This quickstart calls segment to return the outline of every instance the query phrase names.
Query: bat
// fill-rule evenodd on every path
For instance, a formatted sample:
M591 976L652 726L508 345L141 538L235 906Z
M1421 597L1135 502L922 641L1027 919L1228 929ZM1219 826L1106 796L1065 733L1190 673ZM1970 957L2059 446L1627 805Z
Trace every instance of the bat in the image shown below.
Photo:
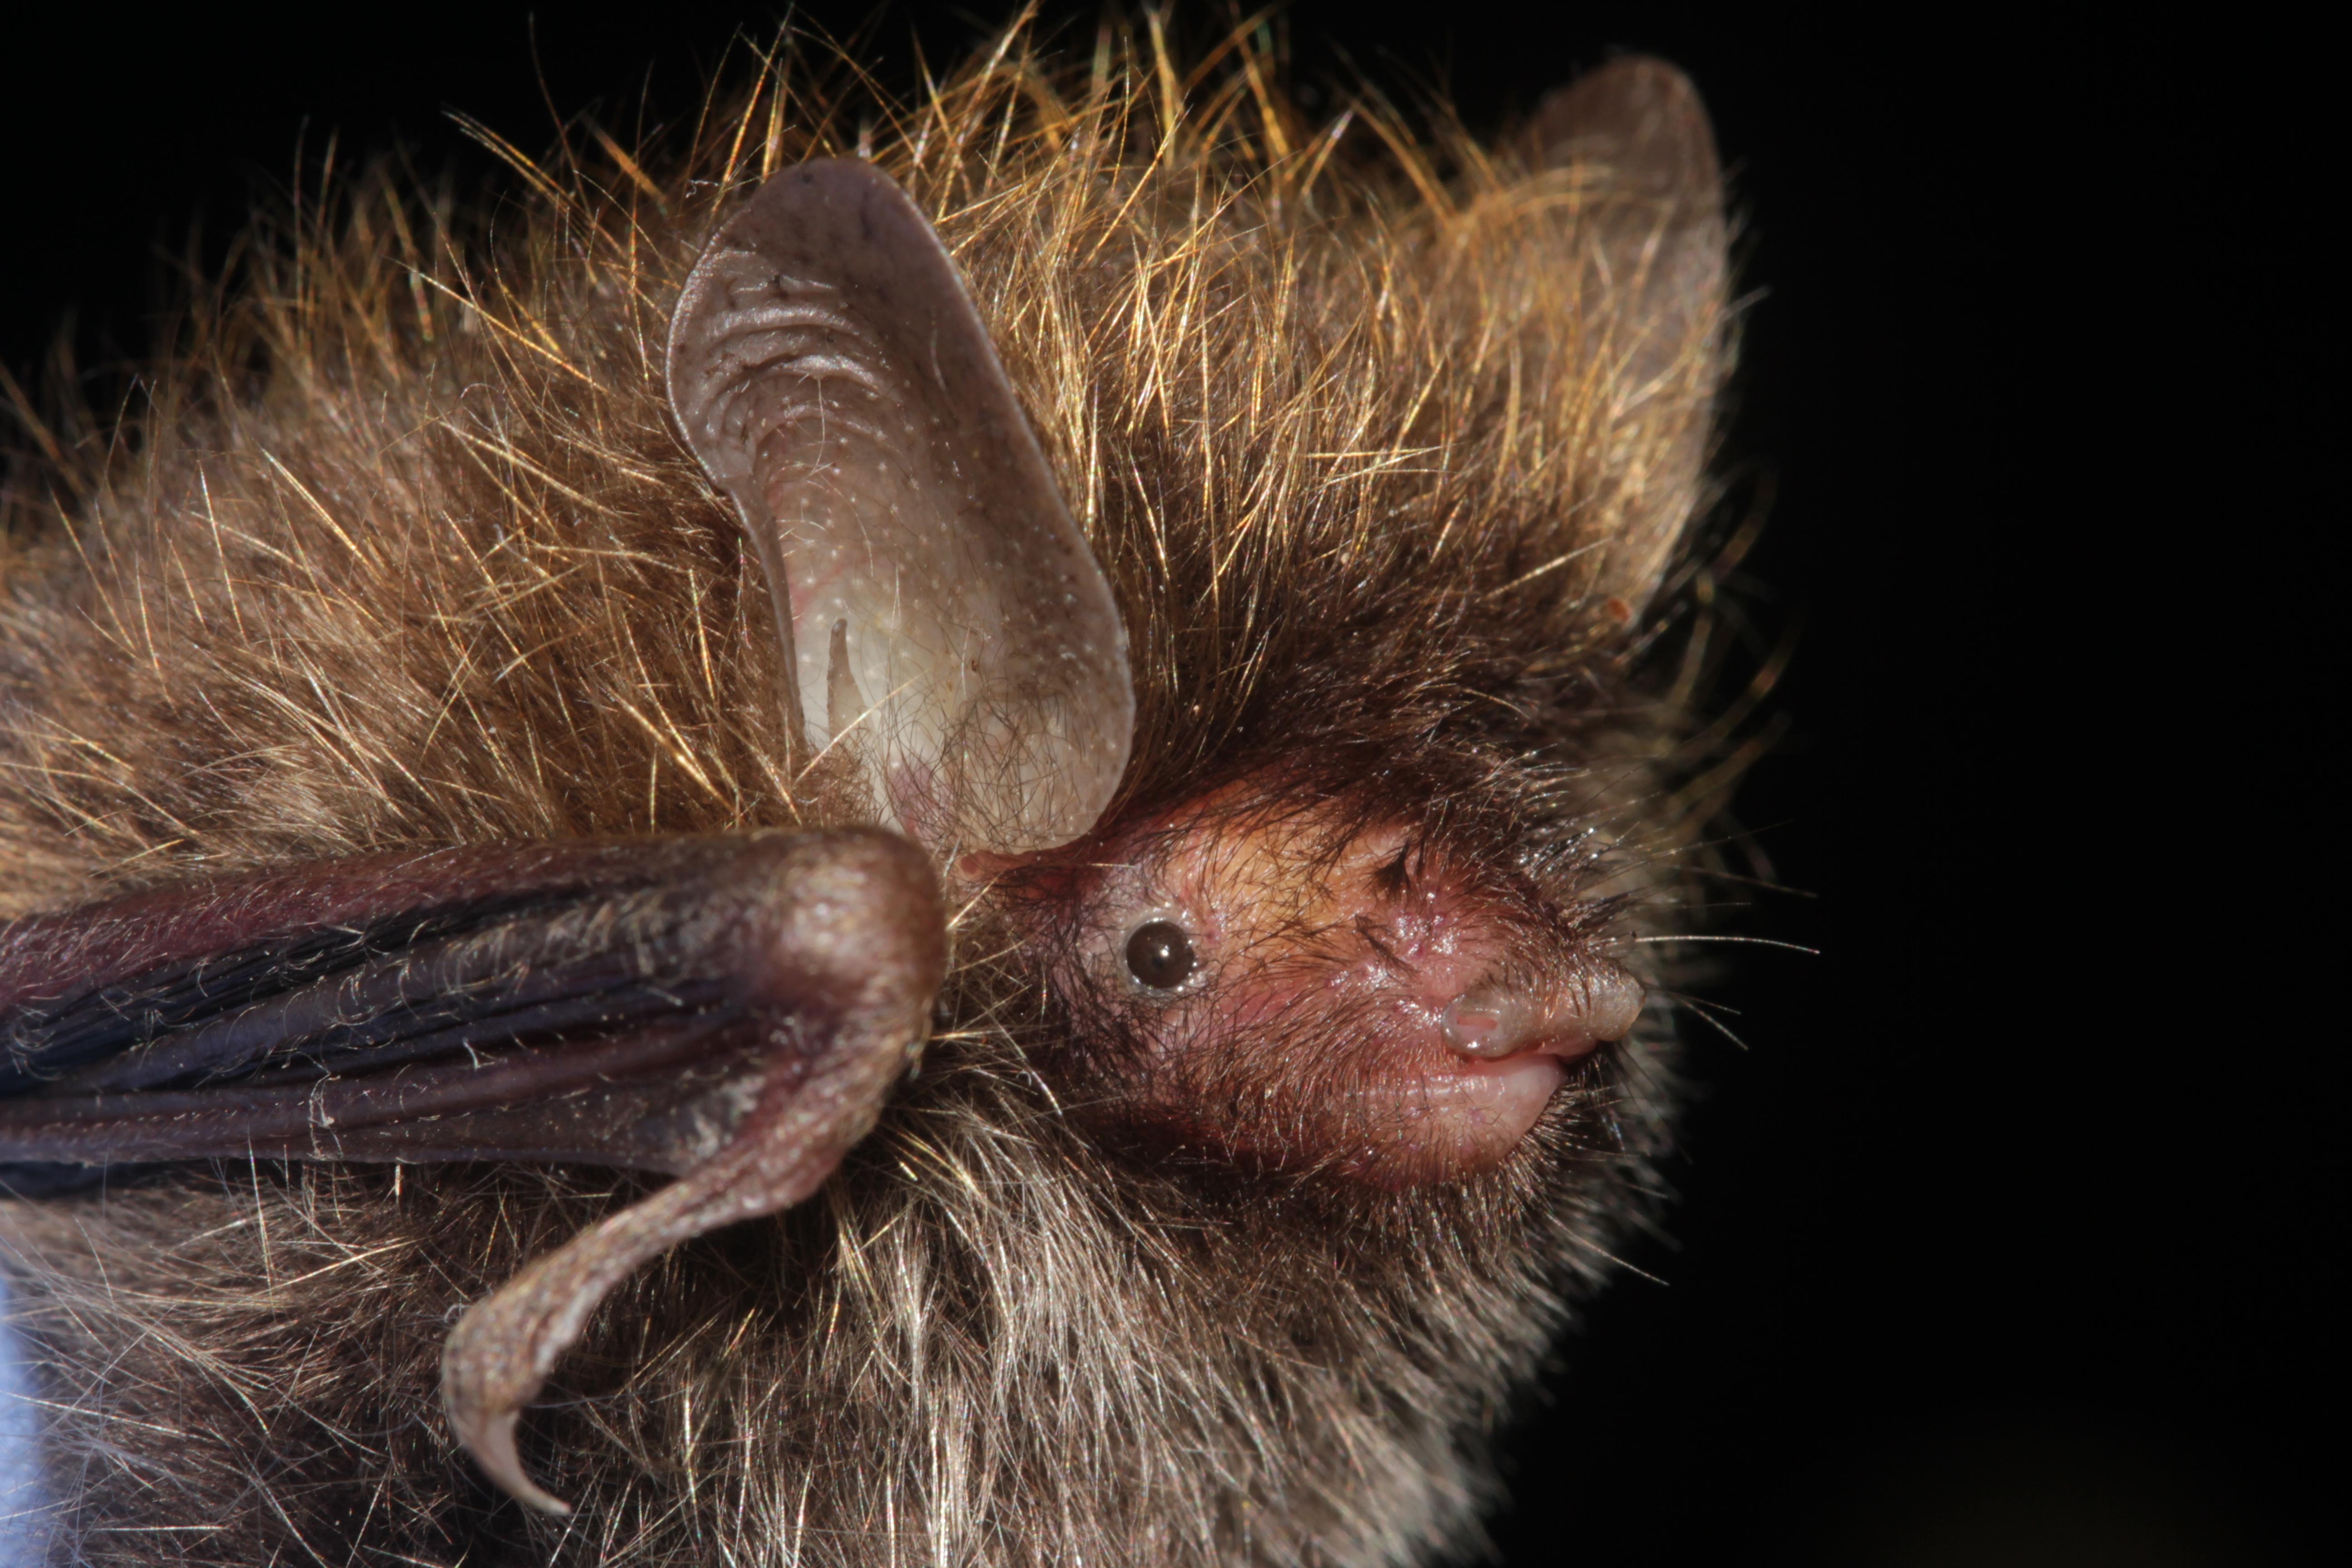
M8 521L0 653L0 1246L18 1356L40 1399L27 1530L73 1562L1412 1563L1471 1550L1497 1489L1487 1443L1620 1236L1649 1220L1675 1094L1672 1030L1650 994L1724 771L1692 768L1697 525L1732 328L1721 174L1696 91L1668 65L1622 58L1561 89L1505 142L1415 132L1372 100L1313 121L1247 34L1192 71L1154 38L1063 62L1017 31L923 101L858 121L778 58L677 146L508 156L522 190L486 226L372 173L257 246L111 444L77 444L28 419L44 500Z

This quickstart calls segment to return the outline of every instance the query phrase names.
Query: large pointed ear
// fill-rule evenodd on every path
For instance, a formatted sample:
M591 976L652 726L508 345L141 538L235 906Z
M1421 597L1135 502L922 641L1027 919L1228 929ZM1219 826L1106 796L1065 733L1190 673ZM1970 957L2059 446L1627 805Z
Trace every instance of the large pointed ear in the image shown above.
M1539 162L1586 173L1588 259L1604 303L1606 353L1632 468L1616 477L1625 509L1625 532L1615 542L1599 591L1639 606L1654 589L1696 503L1713 426L1713 401L1727 353L1727 235L1721 171L1706 109L1687 76L1661 59L1632 56L1605 65L1547 96L1530 128Z
M952 260L911 200L886 175L861 161L815 161L779 173L719 232L689 277L672 322L667 365L671 403L693 451L737 507L770 577L790 671L785 700L803 753L848 759L876 816L947 855L969 847L1014 853L1064 843L1089 830L1117 788L1132 742L1133 697L1123 627L1109 585L1063 502Z

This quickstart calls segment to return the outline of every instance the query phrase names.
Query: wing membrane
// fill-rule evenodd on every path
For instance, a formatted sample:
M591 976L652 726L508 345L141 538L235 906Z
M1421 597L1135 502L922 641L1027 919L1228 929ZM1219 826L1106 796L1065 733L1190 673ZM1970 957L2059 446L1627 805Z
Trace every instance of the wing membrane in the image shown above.
M656 1253L713 1226L775 1212L807 1196L866 1131L922 1037L945 964L945 923L929 857L895 834L853 831L478 850L331 865L179 889L0 927L0 1183L53 1191L58 1165L216 1155L355 1160L559 1159L671 1172L681 1179L535 1262L464 1317L445 1354L445 1394L455 1430L498 1483L535 1507L562 1509L524 1475L513 1440L517 1416L612 1285Z
M751 1085L770 1072L778 1029L803 1025L854 977L776 972L800 961L783 933L807 879L862 853L907 854L901 840L853 833L575 847L568 852L464 851L376 865L345 863L320 874L351 894L270 929L269 893L304 883L283 877L206 886L16 926L0 937L0 1163L86 1163L258 1154L303 1159L557 1158L681 1173L710 1155L740 1115ZM908 921L937 924L935 896L904 909ZM215 951L192 944L209 931L233 944ZM95 961L99 973L75 977L69 966Z

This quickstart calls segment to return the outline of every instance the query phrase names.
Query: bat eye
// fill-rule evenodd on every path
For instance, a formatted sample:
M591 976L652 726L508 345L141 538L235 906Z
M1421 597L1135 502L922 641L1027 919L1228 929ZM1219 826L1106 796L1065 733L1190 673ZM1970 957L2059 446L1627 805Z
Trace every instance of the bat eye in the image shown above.
M1180 924L1165 920L1153 920L1139 927L1130 936L1126 946L1126 959L1130 973L1140 984L1155 990L1169 991L1178 988L1195 970L1198 962L1189 935Z

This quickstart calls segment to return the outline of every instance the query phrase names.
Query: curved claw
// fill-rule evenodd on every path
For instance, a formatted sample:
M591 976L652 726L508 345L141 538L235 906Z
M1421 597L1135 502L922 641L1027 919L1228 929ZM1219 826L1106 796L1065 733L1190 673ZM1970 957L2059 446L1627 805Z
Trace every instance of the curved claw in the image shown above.
M444 1350L443 1398L455 1434L497 1485L528 1505L551 1514L569 1513L569 1506L530 1481L518 1457L514 1435L520 1412L537 1394L562 1353L576 1341L594 1306L631 1272L674 1245L722 1225L781 1209L806 1195L838 1160L840 1149L796 1162L782 1182L745 1182L746 1173L774 1141L772 1124L767 1136L743 1136L704 1166L638 1204L610 1216L559 1249L536 1260L465 1314Z
M711 1159L670 1185L591 1227L557 1250L533 1261L496 1291L469 1308L444 1349L443 1399L455 1434L497 1485L530 1506L561 1515L569 1507L529 1479L514 1446L515 1423L604 1298L635 1268L685 1240L730 1223L781 1212L809 1195L870 1127L884 1093L906 1060L929 1000L928 990L916 998L915 1017L852 1043L837 1041L807 1077L775 1071L738 1136Z
M928 863L908 842L877 834L846 838L803 870L776 940L775 1011L758 1097L727 1144L670 1185L604 1220L530 1265L466 1312L444 1350L443 1395L454 1434L499 1487L534 1509L562 1514L568 1506L530 1480L516 1452L515 1423L604 1298L634 1269L678 1243L728 1224L777 1213L808 1197L873 1125L884 1099L921 1040L945 964L945 933Z

